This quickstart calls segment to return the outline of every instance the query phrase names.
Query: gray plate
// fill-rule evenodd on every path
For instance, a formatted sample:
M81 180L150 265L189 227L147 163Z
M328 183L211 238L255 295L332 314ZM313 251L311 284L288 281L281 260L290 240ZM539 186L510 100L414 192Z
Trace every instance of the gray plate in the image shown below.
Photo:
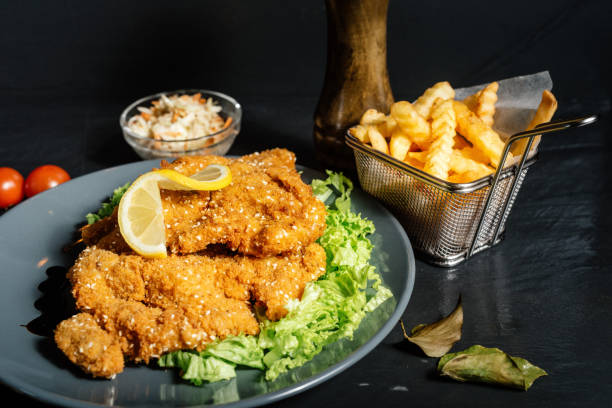
M226 404L233 407L255 406L279 400L306 390L338 374L362 358L382 341L395 325L406 307L414 285L415 269L413 252L406 234L395 218L382 206L361 191L355 191L352 196L354 209L374 221L377 231L371 238L375 246L372 261L395 296L365 318L352 340L341 340L327 347L310 362L283 375L273 382L265 382L260 371L251 369L239 369L237 378L200 387L191 386L179 379L175 371L158 369L154 364L147 366L129 366L113 380L93 380L74 368L49 339L32 334L23 326L40 314L33 304L42 295L36 287L46 279L45 269L53 265L70 266L74 257L63 252L61 247L71 242L76 226L82 222L86 213L96 209L113 189L158 165L159 161L146 161L107 169L83 176L26 200L0 217L0 312L0 351L0 379L10 386L37 399L65 406L192 406L208 404ZM323 176L318 172L302 167L304 180Z

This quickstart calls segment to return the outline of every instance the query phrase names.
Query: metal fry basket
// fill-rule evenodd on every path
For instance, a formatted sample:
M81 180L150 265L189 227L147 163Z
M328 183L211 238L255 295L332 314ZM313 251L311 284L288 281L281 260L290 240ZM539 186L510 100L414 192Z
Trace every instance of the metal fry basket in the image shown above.
M424 260L437 266L450 267L458 264L475 254L502 241L506 221L530 166L537 160L537 154L529 153L536 136L561 130L593 123L598 117L589 116L576 119L543 124L532 130L515 134L507 140L500 165L494 174L469 183L453 183L439 179L362 143L348 132L346 136L346 144L353 149L359 181L363 189L386 204L394 213L404 227L414 248ZM522 156L513 164L505 166L509 150L517 140L530 138Z

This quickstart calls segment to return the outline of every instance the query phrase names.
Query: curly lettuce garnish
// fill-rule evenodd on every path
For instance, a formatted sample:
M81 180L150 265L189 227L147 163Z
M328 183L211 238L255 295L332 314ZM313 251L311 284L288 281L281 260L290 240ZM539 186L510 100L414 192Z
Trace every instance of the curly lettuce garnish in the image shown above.
M92 224L112 214L115 207L118 206L121 199L123 195L127 190L131 183L129 182L124 185L115 189L109 201L102 203L101 208L95 213L88 213L86 217L88 224Z

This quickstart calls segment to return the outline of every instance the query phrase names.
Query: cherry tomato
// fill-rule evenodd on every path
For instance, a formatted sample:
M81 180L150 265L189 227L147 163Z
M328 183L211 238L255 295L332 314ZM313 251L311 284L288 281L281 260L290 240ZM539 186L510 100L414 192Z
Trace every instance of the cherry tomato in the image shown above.
M20 202L23 198L23 191L24 181L23 177L19 172L12 168L6 167L0 167L0 208L6 208Z
M25 194L27 197L31 197L41 192L70 180L69 174L63 169L54 165L43 165L33 170L28 176L25 181Z

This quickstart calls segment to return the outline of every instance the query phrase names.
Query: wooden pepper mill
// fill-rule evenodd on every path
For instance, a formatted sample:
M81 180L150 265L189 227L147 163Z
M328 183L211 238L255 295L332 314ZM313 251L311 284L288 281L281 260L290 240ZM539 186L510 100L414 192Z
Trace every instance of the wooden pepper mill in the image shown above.
M317 157L326 167L350 169L355 167L352 150L345 145L344 138L347 128L357 123L366 109L373 108L388 114L393 98L388 77L386 43L388 0L326 0L328 34L327 61L325 81L314 117L314 138Z

